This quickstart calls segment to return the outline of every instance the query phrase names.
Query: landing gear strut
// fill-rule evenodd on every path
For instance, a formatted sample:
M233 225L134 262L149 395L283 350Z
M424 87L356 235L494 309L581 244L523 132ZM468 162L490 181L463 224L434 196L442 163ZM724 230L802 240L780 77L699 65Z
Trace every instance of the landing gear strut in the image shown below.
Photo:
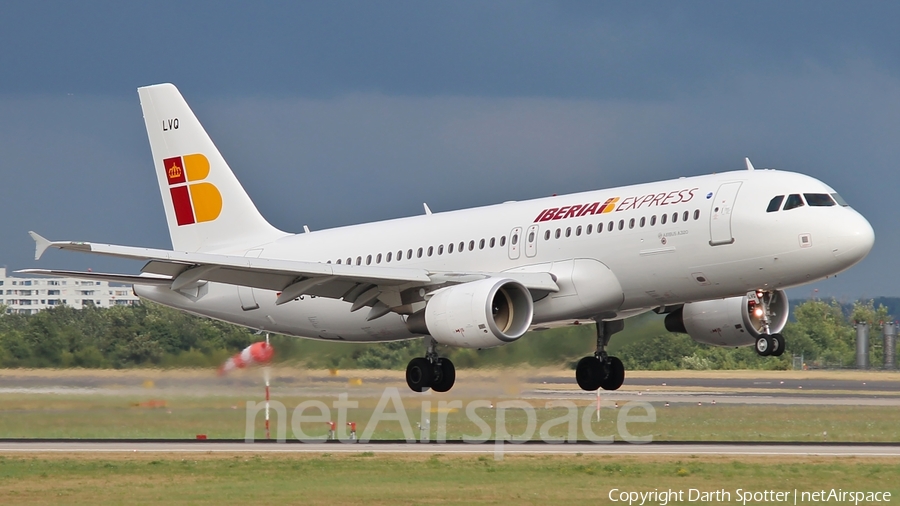
M449 359L437 356L436 343L431 336L425 336L426 356L412 359L407 366L406 377L408 385L415 392L425 392L430 388L437 392L448 392L455 383L455 367Z
M594 391L600 388L607 390L616 390L623 384L625 376L625 369L623 363L617 357L609 356L606 351L610 339L613 334L624 329L624 321L620 320L608 321L596 320L597 338L597 350L593 356L585 357L578 362L576 369L576 380L580 388L587 391Z
M754 347L759 356L781 356L785 350L785 339L780 333L770 334L771 312L770 305L777 292L759 290L755 293L758 301L758 307L752 310L756 313L752 315L760 320L762 333L757 339Z

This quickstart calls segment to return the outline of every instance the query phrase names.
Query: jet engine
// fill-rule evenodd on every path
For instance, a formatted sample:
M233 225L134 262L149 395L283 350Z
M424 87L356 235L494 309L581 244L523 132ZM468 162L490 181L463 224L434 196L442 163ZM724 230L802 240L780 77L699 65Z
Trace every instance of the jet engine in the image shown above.
M412 332L431 335L438 343L459 347L474 348L490 348L510 343L522 336L531 324L533 316L533 300L530 291L517 281L500 278L489 278L439 289L430 296L424 310L410 316L407 320L407 326Z
M717 346L734 347L754 345L757 337L765 333L764 324L767 311L769 322L768 334L775 334L781 332L788 320L789 306L787 297L784 291L779 290L771 292L755 292L742 297L687 303L680 309L668 314L665 319L665 328L671 332L685 333L698 342Z

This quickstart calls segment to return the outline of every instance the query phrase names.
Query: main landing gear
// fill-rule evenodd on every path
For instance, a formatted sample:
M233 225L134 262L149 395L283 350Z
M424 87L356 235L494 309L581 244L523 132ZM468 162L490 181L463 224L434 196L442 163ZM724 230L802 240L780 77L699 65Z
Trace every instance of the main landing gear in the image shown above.
M430 388L437 392L448 392L455 383L455 368L452 362L447 358L439 357L436 350L436 343L432 337L426 335L425 339L426 349L426 356L412 359L407 366L406 375L407 385L415 392L425 392Z
M606 348L612 335L624 329L624 321L620 320L612 321L598 321L596 322L597 336L597 350L593 356L585 357L578 362L576 369L576 380L580 388L587 391L594 391L600 388L607 390L616 390L623 384L625 376L625 367L619 358L607 355Z
M770 333L771 316L770 311L770 305L776 295L776 292L760 290L756 292L757 303L751 299L751 306L755 304L755 307L750 308L751 318L758 319L760 324L761 335L758 337L754 346L757 353L761 356L781 356L785 350L785 338L779 333Z

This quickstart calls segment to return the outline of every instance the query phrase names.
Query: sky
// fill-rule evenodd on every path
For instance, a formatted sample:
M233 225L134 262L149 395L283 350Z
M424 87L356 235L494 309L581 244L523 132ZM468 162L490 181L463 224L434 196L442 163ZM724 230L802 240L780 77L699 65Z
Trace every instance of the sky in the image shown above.
M900 178L896 165L900 149L900 4L885 2L815 1L681 2L462 2L275 2L7 2L0 4L0 203L0 264L12 269L35 267L137 272L142 264L54 250L35 262L29 229L49 238L170 248L136 87L170 81L179 88L265 217L281 230L302 231L421 214L423 201L438 211L743 168L745 155L756 165L806 173L830 184L874 225L877 244L867 259L839 277L789 291L791 297L832 296L841 299L900 295L894 252L900 247L895 210Z

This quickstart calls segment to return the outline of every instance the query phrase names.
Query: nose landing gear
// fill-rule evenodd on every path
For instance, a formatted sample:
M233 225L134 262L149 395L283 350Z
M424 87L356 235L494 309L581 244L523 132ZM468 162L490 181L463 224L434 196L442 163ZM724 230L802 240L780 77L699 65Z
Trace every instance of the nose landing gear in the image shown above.
M755 346L756 352L761 356L780 356L784 353L785 345L784 337L781 334L777 333L775 334L764 334L758 337Z
M607 355L606 348L612 335L624 329L624 324L623 320L603 321L597 320L596 324L597 332L597 350L594 355L582 358L576 366L576 380L580 388L587 391L594 391L601 388L605 390L616 390L623 384L625 376L625 367L619 358Z
M763 356L781 356L785 350L785 338L779 333L770 334L771 315L771 305L775 296L776 298L776 292L771 291L757 290L756 297L758 302L754 301L756 307L751 310L751 316L758 320L760 324L761 335L757 339L755 345L755 349L758 355Z

